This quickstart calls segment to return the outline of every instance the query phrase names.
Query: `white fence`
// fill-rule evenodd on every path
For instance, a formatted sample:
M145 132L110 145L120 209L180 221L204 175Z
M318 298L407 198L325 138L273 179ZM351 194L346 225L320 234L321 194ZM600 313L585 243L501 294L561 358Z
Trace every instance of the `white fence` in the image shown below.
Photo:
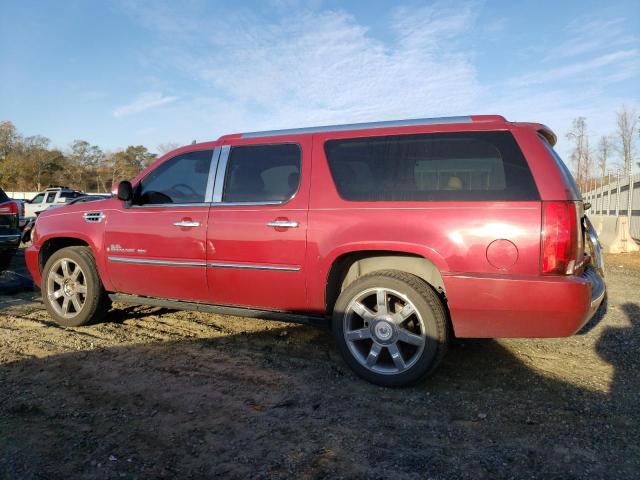
M591 207L588 212L593 215L601 215L618 217L627 216L629 220L629 227L632 238L640 241L640 174L630 175L622 175L618 174L611 174L600 180L594 180L591 189L583 194L584 201L590 203Z
M8 197L17 200L29 200L36 196L36 195L41 192L17 192L5 191ZM87 195L104 195L104 193L87 193Z

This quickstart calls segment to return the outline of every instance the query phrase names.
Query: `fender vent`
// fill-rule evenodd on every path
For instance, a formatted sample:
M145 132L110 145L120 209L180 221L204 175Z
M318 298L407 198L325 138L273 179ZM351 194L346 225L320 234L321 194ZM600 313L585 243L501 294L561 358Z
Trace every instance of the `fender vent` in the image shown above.
M105 217L104 213L102 212L87 212L83 214L83 217L86 222L93 223L98 223L102 221Z

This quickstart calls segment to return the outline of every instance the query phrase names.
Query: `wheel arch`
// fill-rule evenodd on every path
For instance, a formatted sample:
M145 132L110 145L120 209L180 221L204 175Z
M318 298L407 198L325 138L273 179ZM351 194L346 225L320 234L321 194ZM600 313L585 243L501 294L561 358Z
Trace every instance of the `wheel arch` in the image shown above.
M325 303L327 312L331 312L340 293L352 283L362 276L376 271L387 270L397 270L412 274L420 278L430 285L444 300L446 296L445 286L439 267L430 259L417 253L412 252L389 250L359 250L342 253L332 263L327 276L325 286Z
M65 237L53 237L49 238L42 243L39 250L38 264L40 272L42 272L49 258L56 252L64 248L74 246L83 246L91 248L89 242L81 238L77 237L63 236Z

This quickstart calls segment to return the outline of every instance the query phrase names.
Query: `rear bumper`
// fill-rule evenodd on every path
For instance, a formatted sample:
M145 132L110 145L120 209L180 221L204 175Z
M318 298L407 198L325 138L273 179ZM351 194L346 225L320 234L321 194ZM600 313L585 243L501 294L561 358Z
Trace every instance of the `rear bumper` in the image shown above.
M21 239L21 235L19 231L11 234L0 234L0 249L5 250L3 249L15 248L19 246Z
M25 249L25 263L34 281L39 288L41 285L41 274L39 266L39 247L33 245Z
M573 335L587 322L592 318L602 302L606 291L604 280L592 267L588 267L581 276L559 277L512 277L467 275L445 276L444 281L454 331L457 337L487 338L512 337L563 337Z

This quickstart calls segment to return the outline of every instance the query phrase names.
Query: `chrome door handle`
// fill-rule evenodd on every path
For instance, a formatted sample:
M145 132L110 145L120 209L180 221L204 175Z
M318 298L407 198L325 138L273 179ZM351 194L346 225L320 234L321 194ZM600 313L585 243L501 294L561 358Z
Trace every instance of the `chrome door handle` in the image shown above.
M174 226L181 227L199 227L200 225L200 223L196 221L179 221L181 222L177 222L173 223Z
M277 221L272 221L267 223L266 225L270 227L281 228L297 228L299 225L299 223L294 221L282 220L275 220Z

